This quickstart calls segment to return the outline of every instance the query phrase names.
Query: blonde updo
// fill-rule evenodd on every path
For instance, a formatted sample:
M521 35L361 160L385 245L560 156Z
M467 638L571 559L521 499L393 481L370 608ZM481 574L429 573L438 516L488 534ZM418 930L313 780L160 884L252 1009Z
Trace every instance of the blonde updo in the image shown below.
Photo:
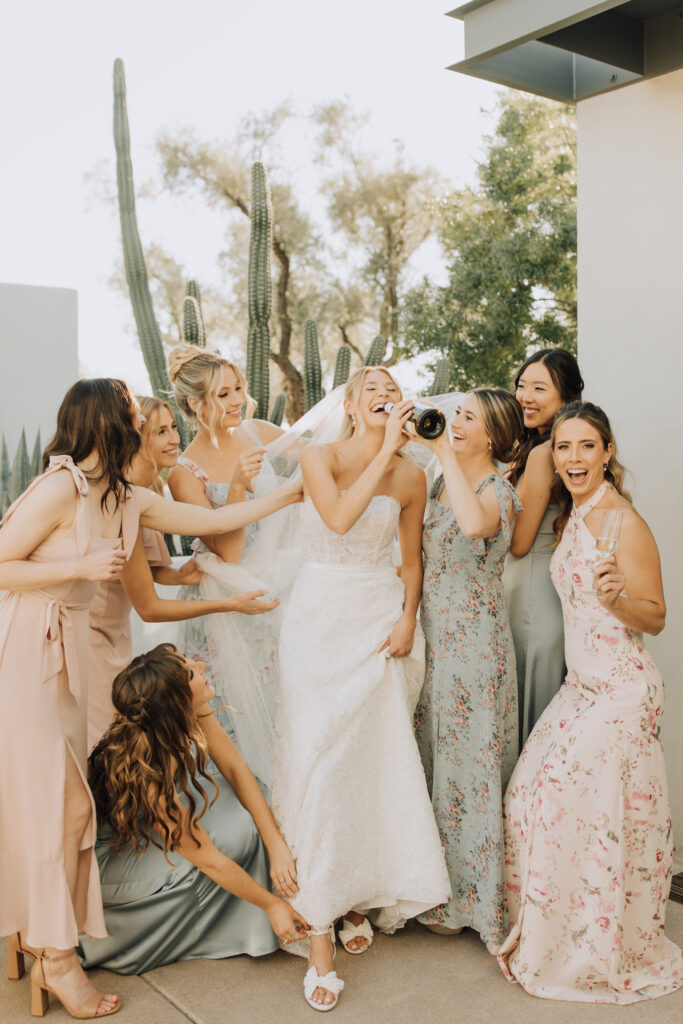
M199 423L207 429L211 437L215 437L217 423L221 416L221 411L214 397L218 389L220 377L224 368L231 370L244 390L246 411L245 418L252 418L256 402L248 395L246 378L237 366L217 353L188 344L175 347L170 353L168 359L169 374L174 387L177 404L186 417L191 421ZM189 405L189 398L194 398L200 406L208 399L211 412L207 423Z
M349 376L344 393L344 400L350 402L354 408L358 405L362 388L366 375L371 372L379 371L385 374L398 389L398 396L396 401L401 401L403 397L401 387L388 369L383 366L362 366ZM354 423L353 416L347 413L343 438L351 436L354 429Z

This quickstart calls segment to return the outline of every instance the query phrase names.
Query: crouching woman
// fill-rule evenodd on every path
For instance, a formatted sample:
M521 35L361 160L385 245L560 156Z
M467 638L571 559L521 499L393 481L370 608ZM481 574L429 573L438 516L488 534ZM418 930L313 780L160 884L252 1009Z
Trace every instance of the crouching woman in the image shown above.
M216 959L244 953L257 957L274 951L279 943L301 938L309 926L282 897L292 898L297 892L295 864L254 777L207 705L215 691L205 678L203 663L187 660L172 644L163 644L136 658L114 679L112 695L116 718L89 758L89 779L97 808L99 826L96 852L99 866L108 939L83 939L81 946L86 966L102 966L122 974L138 974L175 961L202 958ZM209 773L209 758L220 772L215 780ZM269 873L281 897L268 889Z

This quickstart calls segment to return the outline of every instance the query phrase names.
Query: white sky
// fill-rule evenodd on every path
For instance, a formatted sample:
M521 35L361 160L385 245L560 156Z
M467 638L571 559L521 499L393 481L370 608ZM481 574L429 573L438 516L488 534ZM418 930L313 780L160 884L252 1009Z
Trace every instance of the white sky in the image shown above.
M227 137L245 112L269 109L288 98L303 111L318 103L347 96L357 108L372 113L376 147L401 137L409 159L431 164L460 185L472 178L482 136L492 125L480 110L494 105L495 87L443 69L462 56L462 24L444 16L449 0L350 0L334 5L325 0L238 2L231 0L120 0L106 4L101 0L25 0L4 7L0 59L2 158L0 162L0 282L76 288L79 298L79 352L83 373L124 376L137 391L149 388L138 347L128 328L132 318L128 303L113 293L106 283L121 249L116 212L89 201L83 177L103 160L115 167L112 133L112 65L117 56L125 63L135 180L138 187L155 173L154 140L159 131L191 126L206 139ZM225 221L177 198L164 204L138 207L143 245L155 241L166 244L199 279L208 272L225 232Z

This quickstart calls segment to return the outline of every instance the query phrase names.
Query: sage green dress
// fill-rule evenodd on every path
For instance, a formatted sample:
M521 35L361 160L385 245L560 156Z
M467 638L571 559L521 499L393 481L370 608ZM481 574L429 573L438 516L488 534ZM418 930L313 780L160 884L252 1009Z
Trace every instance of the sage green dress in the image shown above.
M546 511L531 549L526 555L518 558L508 554L505 566L503 582L508 614L516 655L520 741L520 751L540 716L558 691L566 675L564 651L564 631L561 603L550 578L550 561L556 541L552 525L559 512L558 506L550 505Z
M103 967L122 974L139 974L176 961L203 958L216 959L242 954L261 956L272 952L279 947L265 912L225 890L179 854L170 852L167 861L159 847L151 845L140 855L129 845L120 853L113 853L108 826L99 825L96 848L102 891L107 938L97 939L81 937L80 948L85 968ZM252 817L240 802L231 787L222 777L215 778L220 794L201 819L201 824L218 848L246 871L255 881L269 888L269 872L266 852ZM209 798L214 794L212 784L203 782ZM195 792L198 807L202 806L202 797Z

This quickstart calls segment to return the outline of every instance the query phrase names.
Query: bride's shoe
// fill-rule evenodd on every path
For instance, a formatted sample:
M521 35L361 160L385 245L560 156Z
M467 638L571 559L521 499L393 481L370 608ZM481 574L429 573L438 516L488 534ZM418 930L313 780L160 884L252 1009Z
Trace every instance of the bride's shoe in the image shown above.
M75 1019L87 1019L103 1017L117 1012L121 1007L121 1002L117 1001L115 1005L108 1010L98 1013L97 1009L105 994L99 990L95 990L94 995L79 1010L75 1010L68 1006L53 988L48 985L45 979L44 962L53 963L77 956L74 950L60 955L48 956L43 950L31 971L31 1015L40 1017L44 1016L49 1006L49 997L48 993L52 992L61 1003L65 1010Z
M24 957L29 956L35 960L39 957L40 951L27 946L23 945L21 939L21 934L18 932L8 936L8 980L19 980L25 974L25 962Z
M366 952L372 943L374 935L372 927L367 917L364 917L362 922L356 925L346 918L342 919L342 926L338 934L342 945L346 952L353 955L359 955ZM367 944L359 949L353 949L349 947L349 943L356 938L363 938L367 939Z
M344 989L344 981L338 978L335 971L331 971L320 977L315 966L310 965L304 978L304 993L307 1003L316 1010L323 1012L331 1010L337 1005L339 994ZM323 989L335 997L331 1003L318 1003L312 997L317 988ZM336 952L334 936L334 927L328 929L320 930L312 929L308 931L309 936L329 934L332 941L332 954L334 959Z

